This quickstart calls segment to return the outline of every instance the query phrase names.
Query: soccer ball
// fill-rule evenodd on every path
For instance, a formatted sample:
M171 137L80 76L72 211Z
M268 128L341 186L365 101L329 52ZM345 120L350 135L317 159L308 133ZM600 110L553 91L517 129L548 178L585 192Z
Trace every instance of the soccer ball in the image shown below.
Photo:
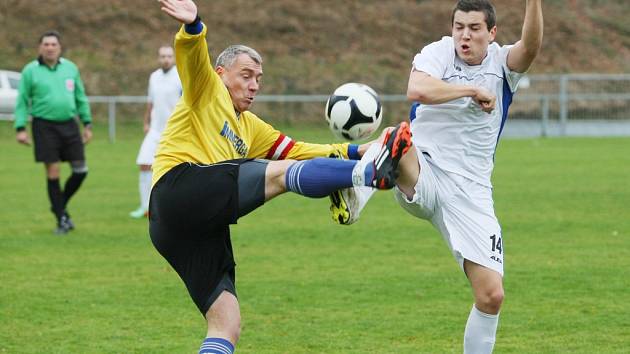
M382 119L382 106L377 94L373 89L366 85L358 83L346 83L337 88L334 92L328 99L325 110L325 117L333 134L339 138L350 140L356 140L368 138L380 126Z

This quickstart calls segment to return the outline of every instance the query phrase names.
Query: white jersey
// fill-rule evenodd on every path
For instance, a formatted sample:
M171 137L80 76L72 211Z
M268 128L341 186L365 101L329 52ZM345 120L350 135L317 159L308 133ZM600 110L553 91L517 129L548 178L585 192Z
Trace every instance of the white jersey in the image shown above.
M494 164L494 156L499 138L507 117L507 112L522 74L511 71L507 66L507 57L511 45L503 46L493 43L489 45L487 56L480 65L471 66L462 61L456 54L453 37L444 37L439 41L432 43L422 49L413 59L413 69L424 72L447 83L480 86L484 87L496 95L496 106L492 113L483 112L478 104L470 97L461 98L441 104L431 105L419 105L411 115L412 121L411 128L413 136L413 143L421 150L429 154L436 165L445 170L465 177L485 186L491 187L490 180Z
M158 69L152 73L149 80L148 95L148 101L152 103L150 129L154 131L160 135L166 126L167 121L173 111L181 96L182 92L182 86L175 66L165 73L163 69Z

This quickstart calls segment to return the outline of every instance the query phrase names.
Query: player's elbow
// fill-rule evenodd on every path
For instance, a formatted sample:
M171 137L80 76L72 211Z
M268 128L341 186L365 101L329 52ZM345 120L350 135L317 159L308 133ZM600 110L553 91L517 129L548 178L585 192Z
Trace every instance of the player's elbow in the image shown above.
M409 86L407 92L407 98L409 101L413 101L422 103L427 104L430 99L430 98L428 90L424 90L423 88L415 86Z
M541 50L542 46L542 33L536 35L531 35L522 41L523 48L522 51L522 56L532 61L538 55Z
M524 52L524 56L528 59L532 61L536 58L539 53L540 53L542 45L542 41L534 41L533 43L529 43L525 48Z

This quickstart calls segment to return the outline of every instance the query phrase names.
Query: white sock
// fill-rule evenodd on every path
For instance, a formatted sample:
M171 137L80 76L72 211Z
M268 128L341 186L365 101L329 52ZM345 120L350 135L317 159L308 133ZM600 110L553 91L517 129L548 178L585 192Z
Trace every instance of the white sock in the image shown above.
M377 189L370 187L362 186L353 188L356 196L358 200L358 212L360 213L363 208L364 208L368 201L377 190ZM370 162L374 160L377 156L380 151L381 145L374 143L370 147L362 157L361 162Z
M148 210L149 199L150 195L151 187L152 175L152 171L140 171L139 178L140 205L144 210Z
M496 333L498 322L499 314L493 315L480 312L473 304L466 326L464 338L464 354L488 354L492 353L496 337Z

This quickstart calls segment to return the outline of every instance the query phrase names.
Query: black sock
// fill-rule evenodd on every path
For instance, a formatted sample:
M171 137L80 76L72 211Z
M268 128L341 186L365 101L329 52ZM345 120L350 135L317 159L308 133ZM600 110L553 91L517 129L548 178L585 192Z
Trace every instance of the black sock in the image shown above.
M51 204L51 210L56 215L58 222L63 214L64 208L63 195L60 187L59 178L51 179L49 178L47 181L47 186L49 199Z
M80 172L82 173L73 172L66 182L64 187L63 196L63 210L67 204L72 196L74 195L81 185L87 174L87 172Z

